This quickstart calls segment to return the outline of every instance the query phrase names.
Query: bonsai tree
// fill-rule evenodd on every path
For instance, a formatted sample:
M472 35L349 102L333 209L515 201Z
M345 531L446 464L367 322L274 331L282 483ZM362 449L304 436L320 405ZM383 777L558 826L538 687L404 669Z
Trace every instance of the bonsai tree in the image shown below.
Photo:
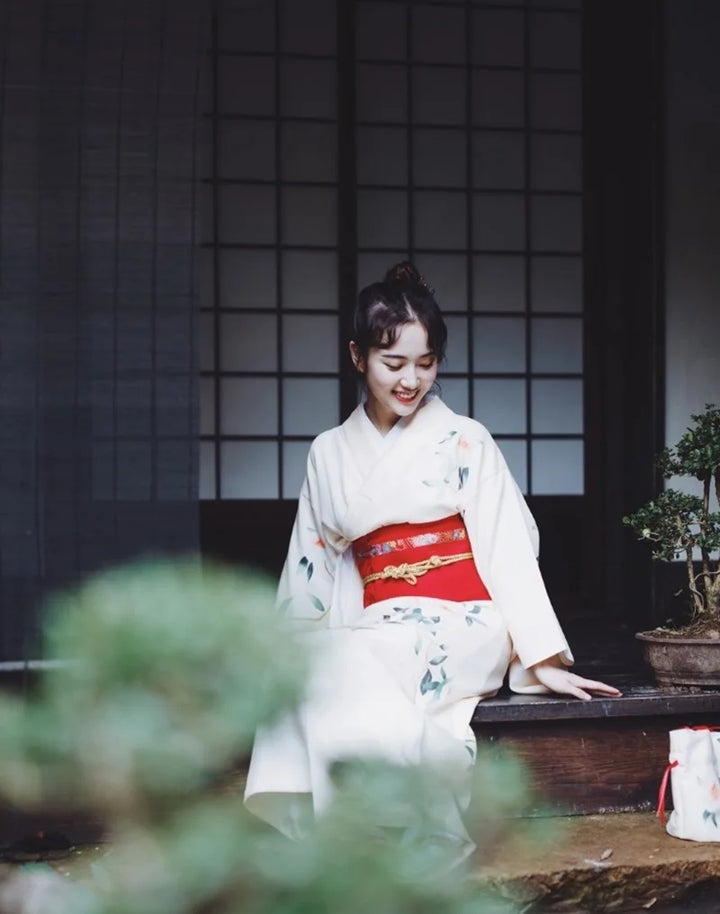
M634 531L640 540L646 540L653 544L652 558L662 561L685 560L690 619L681 629L684 635L720 637L720 513L712 510L711 498L714 490L716 505L720 503L720 408L707 403L704 412L691 416L693 422L674 447L664 449L658 456L657 464L666 479L679 475L694 478L702 485L702 496L687 494L670 487L635 512L623 518L623 523Z

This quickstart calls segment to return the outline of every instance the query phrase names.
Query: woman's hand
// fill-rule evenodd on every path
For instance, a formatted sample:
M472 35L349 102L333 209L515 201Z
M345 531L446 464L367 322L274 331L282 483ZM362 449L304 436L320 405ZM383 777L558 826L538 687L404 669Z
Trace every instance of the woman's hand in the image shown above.
M571 695L582 700L590 700L593 694L612 697L620 696L621 692L616 688L602 682L586 679L573 673L550 662L545 661L535 665L531 669L539 682L552 692Z

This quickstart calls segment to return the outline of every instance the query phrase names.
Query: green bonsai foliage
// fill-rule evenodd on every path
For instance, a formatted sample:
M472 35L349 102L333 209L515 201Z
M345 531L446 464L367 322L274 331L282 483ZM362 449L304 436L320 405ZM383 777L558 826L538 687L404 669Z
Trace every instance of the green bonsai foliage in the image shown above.
M702 484L702 496L691 495L669 488L634 513L623 518L623 523L634 531L640 539L653 544L652 558L663 561L684 560L687 572L688 592L691 598L691 627L717 630L720 625L720 512L711 510L711 497L714 491L716 503L720 505L720 408L708 403L703 413L692 415L694 426L689 427L674 447L664 449L658 456L657 463L665 478L684 476L697 479ZM696 571L695 559L699 556L700 570Z
M47 914L349 914L388 910L396 914L456 914L509 912L510 905L485 897L456 871L446 872L448 850L436 842L431 798L438 776L436 772L350 761L337 770L338 799L305 840L293 843L248 814L242 801L244 767L256 728L273 723L300 700L307 677L306 652L274 611L274 584L254 573L204 567L196 560L142 563L99 575L54 602L46 624L46 658L61 661L61 669L47 672L36 695L26 698L0 696L0 802L24 809L92 820L104 826L108 850L83 880L59 880ZM478 761L484 825L476 827L478 845L497 841L511 815L531 799L523 771L513 761L484 755ZM378 811L395 802L406 802L416 813L416 838L405 842L377 830Z

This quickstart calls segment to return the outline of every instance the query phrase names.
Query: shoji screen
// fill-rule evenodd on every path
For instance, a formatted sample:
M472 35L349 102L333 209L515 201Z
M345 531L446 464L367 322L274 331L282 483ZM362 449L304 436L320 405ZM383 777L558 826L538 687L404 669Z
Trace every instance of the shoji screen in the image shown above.
M357 150L359 270L361 283L377 277L389 262L409 253L435 288L448 320L451 341L442 381L443 396L450 405L481 420L495 434L522 488L532 494L581 494L583 490L583 392L581 136L581 11L579 2L394 2L390 0L358 0L356 7Z
M450 347L440 386L448 404L483 421L495 434L523 490L533 495L578 495L584 492L583 384L581 0L507 0L484 3L459 0L351 0L354 61L338 56L337 29L341 0L215 0L212 95L206 120L214 151L207 165L205 247L209 281L204 298L202 498L272 499L297 497L308 440L340 419L340 366L345 354L338 313L338 257L355 259L359 285L376 280L393 261L410 256L432 283L449 322ZM338 196L355 201L357 248L341 251L337 223ZM352 98L337 99L339 72L351 72ZM338 185L337 149L352 150L342 169L348 184ZM355 118L338 120L338 103L355 111Z
M212 152L207 168L204 239L207 283L203 299L201 498L270 499L297 497L309 442L316 433L340 421L337 279L337 74L335 1L220 0L215 6L212 55L213 73L207 122Z

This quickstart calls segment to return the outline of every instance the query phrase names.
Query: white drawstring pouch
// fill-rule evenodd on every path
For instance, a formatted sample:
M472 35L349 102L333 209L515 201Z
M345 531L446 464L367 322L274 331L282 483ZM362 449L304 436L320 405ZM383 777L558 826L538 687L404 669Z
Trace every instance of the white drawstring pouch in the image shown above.
M665 825L665 795L669 778L672 795L673 809L667 820L666 829L669 834L678 838L705 842L720 841L720 728L702 727L686 727L669 732L670 743L669 762L661 783L658 804L658 814Z

